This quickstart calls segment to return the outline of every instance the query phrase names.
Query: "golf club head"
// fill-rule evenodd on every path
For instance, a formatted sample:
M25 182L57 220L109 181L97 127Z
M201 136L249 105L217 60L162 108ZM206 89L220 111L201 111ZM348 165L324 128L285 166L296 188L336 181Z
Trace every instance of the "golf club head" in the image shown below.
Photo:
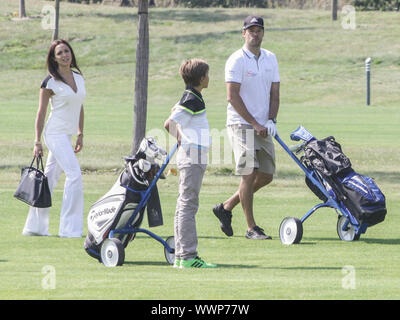
M145 154L147 160L153 163L155 162L155 159L160 159L160 160L167 155L167 153L164 149L157 145L156 141L153 137L149 137L147 138L143 138L143 139L138 150L138 153L142 153Z

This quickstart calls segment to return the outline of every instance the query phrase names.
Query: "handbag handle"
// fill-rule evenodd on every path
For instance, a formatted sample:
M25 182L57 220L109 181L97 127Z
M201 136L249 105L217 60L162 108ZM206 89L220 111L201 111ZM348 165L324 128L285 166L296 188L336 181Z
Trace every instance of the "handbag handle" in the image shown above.
M38 157L34 156L30 166L31 169L33 166L34 161L36 160L36 169L40 170L39 169L39 161L41 166L41 171L44 172L44 170L42 158L41 156Z

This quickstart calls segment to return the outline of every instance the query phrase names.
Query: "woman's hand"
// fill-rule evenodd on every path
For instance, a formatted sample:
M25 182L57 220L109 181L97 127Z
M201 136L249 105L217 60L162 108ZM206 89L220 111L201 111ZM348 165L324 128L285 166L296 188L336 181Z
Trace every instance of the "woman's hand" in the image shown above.
M42 157L43 155L43 151L42 144L39 142L35 142L33 152L33 156L38 157Z

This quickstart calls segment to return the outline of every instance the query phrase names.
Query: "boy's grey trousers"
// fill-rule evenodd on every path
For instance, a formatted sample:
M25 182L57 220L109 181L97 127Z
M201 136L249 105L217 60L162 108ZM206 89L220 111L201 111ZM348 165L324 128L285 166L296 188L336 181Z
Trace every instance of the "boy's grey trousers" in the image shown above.
M180 147L177 156L177 165L179 172L179 193L176 206L174 226L175 248L175 258L188 260L196 257L198 241L197 237L195 216L198 210L199 204L199 195L205 170L207 165L207 151L203 151L198 148L186 148Z

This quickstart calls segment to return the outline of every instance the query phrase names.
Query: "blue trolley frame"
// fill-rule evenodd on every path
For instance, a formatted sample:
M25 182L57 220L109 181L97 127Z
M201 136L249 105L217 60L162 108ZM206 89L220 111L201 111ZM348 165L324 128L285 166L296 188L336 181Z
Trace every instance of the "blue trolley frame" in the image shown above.
M138 191L133 189L128 186L122 185L121 186L132 192L139 193L141 197L141 199L135 210L130 218L127 222L124 228L110 230L107 238L114 238L114 234L118 234L122 235L140 233L144 233L148 235L162 244L169 253L173 253L176 251L170 247L168 243L163 239L154 233L144 228L136 227L131 226L132 223L143 208L146 206L151 194L152 189L153 189L178 147L178 144L176 143L167 156L164 162L149 186L146 190Z
M324 203L320 203L316 205L307 212L300 220L303 223L307 219L318 209L323 207L327 207L334 208L338 212L344 216L346 220L342 227L343 232L347 230L349 224L351 224L354 228L356 236L362 234L366 232L368 224L364 223L359 223L353 216L350 212L343 204L339 202L334 199L316 177L316 173L312 170L308 169L289 148L281 139L277 133L275 139L304 172L308 179L324 194L327 199ZM301 138L296 137L297 139L293 138L299 130L306 130L301 126L292 132L291 136L292 140L300 140Z

